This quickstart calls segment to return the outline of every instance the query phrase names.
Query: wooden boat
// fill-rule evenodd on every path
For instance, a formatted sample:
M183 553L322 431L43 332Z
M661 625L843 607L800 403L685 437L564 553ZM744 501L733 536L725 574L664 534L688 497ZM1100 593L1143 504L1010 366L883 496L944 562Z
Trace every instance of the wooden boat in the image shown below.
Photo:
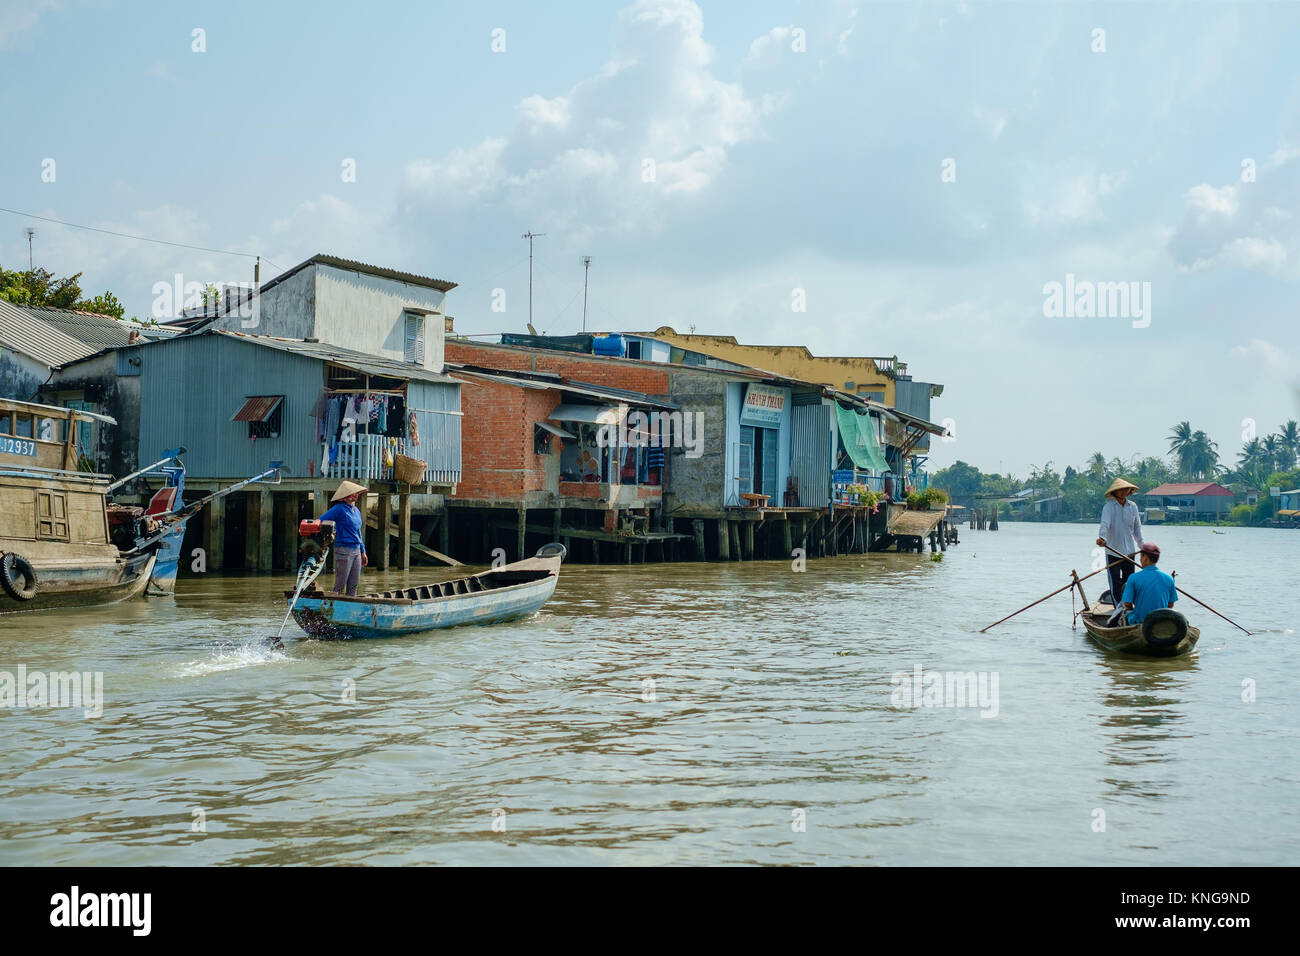
M1165 614L1157 612L1141 624L1112 627L1107 624L1115 608L1107 603L1097 602L1079 615L1087 632L1094 641L1106 650L1149 657L1175 657L1189 653L1197 644L1200 634L1199 629L1189 624L1178 611L1170 611Z
M151 548L119 547L111 537L107 509L109 476L75 470L82 457L77 444L79 422L100 420L115 424L111 418L84 411L0 399L0 613L57 607L108 604L139 595L146 586L156 560Z
M304 633L320 639L389 638L457 626L489 624L523 617L541 609L554 593L565 550L561 544L548 544L539 551L537 556L467 577L408 588L348 596L318 589L304 590L292 607L292 616ZM292 603L295 592L288 589L285 597Z

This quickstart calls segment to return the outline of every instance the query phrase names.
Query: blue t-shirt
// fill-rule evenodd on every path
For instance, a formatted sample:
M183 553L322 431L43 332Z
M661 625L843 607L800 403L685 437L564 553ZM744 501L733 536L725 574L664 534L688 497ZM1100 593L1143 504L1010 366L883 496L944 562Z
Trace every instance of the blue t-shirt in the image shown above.
M1138 624L1154 610L1170 607L1177 599L1174 579L1154 565L1150 565L1129 577L1125 585L1121 603L1131 603L1135 606L1128 616L1128 624Z
M321 517L321 521L333 521L335 525L335 544L337 548L358 549L365 554L365 548L362 530L362 519L359 509L346 502L340 501L328 509Z

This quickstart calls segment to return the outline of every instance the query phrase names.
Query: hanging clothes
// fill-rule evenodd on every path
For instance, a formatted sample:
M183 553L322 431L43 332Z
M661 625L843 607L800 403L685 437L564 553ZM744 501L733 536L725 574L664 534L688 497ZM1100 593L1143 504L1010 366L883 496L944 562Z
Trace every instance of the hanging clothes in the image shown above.
M405 402L401 396L392 396L388 404L388 412L384 434L390 437L403 437L405 433Z
M409 444L413 447L418 447L420 442L419 437L419 427L416 413L412 411L409 413L407 425L408 425L408 434Z

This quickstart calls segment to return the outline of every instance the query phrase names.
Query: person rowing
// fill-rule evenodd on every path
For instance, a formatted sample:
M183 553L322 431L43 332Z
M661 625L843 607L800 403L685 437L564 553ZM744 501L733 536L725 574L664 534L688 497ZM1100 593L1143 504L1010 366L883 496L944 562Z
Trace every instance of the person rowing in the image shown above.
M1138 490L1137 486L1121 478L1116 478L1106 492L1106 498L1101 514L1097 546L1125 556L1122 560L1112 555L1106 555L1112 603L1118 606L1128 579L1137 572L1137 568L1128 557L1143 546L1140 516L1136 503L1127 500L1130 495Z

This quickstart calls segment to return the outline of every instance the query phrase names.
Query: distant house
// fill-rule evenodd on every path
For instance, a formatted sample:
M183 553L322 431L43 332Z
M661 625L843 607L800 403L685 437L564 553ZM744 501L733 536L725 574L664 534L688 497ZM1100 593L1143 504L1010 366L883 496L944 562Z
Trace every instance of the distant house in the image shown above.
M1149 512L1163 512L1163 520L1172 521L1223 517L1231 507L1234 495L1231 490L1215 482L1192 482L1188 483L1166 483L1153 488L1142 496Z
M104 349L127 345L134 331L140 340L149 340L175 334L175 330L81 311L23 306L0 299L0 397L29 401L49 378L54 367L92 355Z

